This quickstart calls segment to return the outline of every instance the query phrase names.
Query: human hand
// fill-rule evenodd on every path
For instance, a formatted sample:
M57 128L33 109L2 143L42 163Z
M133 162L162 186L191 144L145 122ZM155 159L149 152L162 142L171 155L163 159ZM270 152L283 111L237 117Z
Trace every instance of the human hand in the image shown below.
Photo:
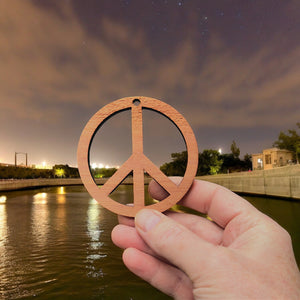
M288 233L274 221L260 212L247 201L223 187L205 181L195 181L187 194L179 203L208 215L213 221L197 216L189 214L169 212L165 214L149 209L143 209L136 215L135 220L124 217L119 217L120 224L115 227L112 232L112 240L118 246L124 249L123 260L126 266L134 273L165 293L179 299L300 299L300 277L298 268L295 261L290 237ZM153 180L149 186L149 190L154 199L162 200L166 196L165 191ZM177 182L181 178L172 178Z

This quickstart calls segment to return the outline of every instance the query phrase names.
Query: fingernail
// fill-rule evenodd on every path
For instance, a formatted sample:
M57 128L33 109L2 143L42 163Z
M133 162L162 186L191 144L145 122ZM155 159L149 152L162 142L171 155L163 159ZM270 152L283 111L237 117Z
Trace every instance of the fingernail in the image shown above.
M156 224L160 222L161 218L161 214L157 211L149 209L144 209L137 213L137 214L135 218L135 222L137 226L141 229L146 232L150 230L154 227L156 226Z

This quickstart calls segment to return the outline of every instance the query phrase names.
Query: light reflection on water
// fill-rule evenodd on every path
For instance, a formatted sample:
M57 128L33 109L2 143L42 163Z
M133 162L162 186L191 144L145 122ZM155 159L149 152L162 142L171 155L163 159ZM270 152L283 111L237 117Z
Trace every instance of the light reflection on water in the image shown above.
M7 199L8 198L4 195L3 195L1 196L0 197L0 204L5 204Z
M47 204L47 193L43 192L42 193L38 193L33 196L33 203L36 204Z
M170 299L130 273L124 266L121 260L122 251L113 245L110 238L110 234L113 227L117 222L116 216L105 209L89 196L85 189L80 187L57 187L26 191L12 192L5 195L6 201L0 205L0 299L28 299L37 297L39 299L142 299ZM274 218L292 234L295 252L299 263L300 245L300 202L294 202L252 197L247 199L260 209ZM113 197L127 203L132 200L132 186L121 186L114 193Z
M57 194L62 195L66 194L65 187L63 186L59 187L57 189Z
M0 247L4 242L6 238L7 231L6 216L6 205L0 205L0 237ZM2 251L1 252L2 254Z
M44 247L46 244L48 235L49 227L49 212L47 204L47 197L48 197L47 193L43 192L44 193L37 193L33 198L33 202L34 204L32 208L32 234L35 245L36 244L40 247Z
M89 246L87 250L86 265L87 272L87 276L96 278L99 277L103 277L104 275L102 268L96 268L95 261L107 257L107 254L101 254L101 247L105 244L100 241L101 234L104 230L100 228L100 219L101 221L100 212L100 207L98 203L95 199L90 199L88 208L87 213L87 226L88 234L90 238Z
M6 270L7 256L6 250L7 230L7 224L6 209L6 205L0 205L0 271L1 281L2 279L5 283L7 281L6 274ZM0 291L0 297L1 295L1 289Z
M32 298L45 299L95 299L147 299L146 293L149 299L170 299L134 276L126 269L121 260L122 251L113 245L110 238L110 234L113 227L117 222L116 216L103 208L95 200L91 198L83 187L54 187L35 190L10 192L5 195L7 199L5 204L0 205L0 299L28 299ZM126 193L124 187L114 193L114 197L118 198L118 192L121 196L123 202ZM128 191L127 198L131 197L132 193Z

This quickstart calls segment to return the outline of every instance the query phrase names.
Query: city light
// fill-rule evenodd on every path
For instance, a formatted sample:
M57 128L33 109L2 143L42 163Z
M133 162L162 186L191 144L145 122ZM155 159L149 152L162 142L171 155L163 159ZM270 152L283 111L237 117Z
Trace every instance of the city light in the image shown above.
M220 147L218 150L219 154L222 154L222 149Z
M117 165L118 166L106 164L93 162L90 166L91 166L92 169L97 169L97 168L101 169L106 168L104 169L109 169L114 168L119 169L119 166Z
M59 169L55 169L55 176L60 177L60 178L65 177L65 170L61 168L57 168Z
M40 164L38 164L34 166L36 169L52 169L52 166L48 165L46 161L44 161Z

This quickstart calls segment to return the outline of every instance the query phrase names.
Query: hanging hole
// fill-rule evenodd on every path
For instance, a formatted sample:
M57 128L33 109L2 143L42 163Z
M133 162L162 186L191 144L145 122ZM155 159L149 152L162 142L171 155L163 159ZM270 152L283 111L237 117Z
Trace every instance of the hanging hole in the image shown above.
M135 99L134 98L133 103L135 106L139 106L140 104L140 100L139 99Z

